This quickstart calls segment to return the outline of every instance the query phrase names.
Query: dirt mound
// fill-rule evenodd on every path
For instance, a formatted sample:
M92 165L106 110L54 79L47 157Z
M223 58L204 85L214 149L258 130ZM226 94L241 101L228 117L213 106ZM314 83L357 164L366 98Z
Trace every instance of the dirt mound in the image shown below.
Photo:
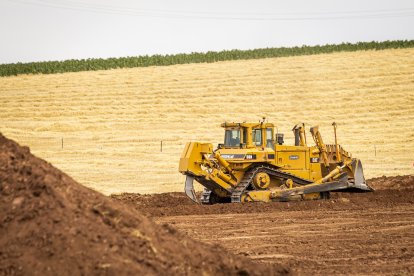
M367 183L376 190L393 190L410 189L414 189L414 176L412 175L408 175L406 176L400 176L388 177L384 176L370 179L367 180Z
M217 274L222 275L233 274L269 274L286 273L287 270L279 266L269 266L255 263L242 256L234 256L220 247L204 244L191 239L167 225L157 225L137 211L78 184L68 176L44 161L33 156L27 147L22 147L0 134L0 275L28 274L49 275L79 275L108 274L112 275L165 274Z
M326 200L291 202L254 203L244 204L231 204L199 205L194 203L183 193L169 193L146 195L127 193L116 195L112 195L112 198L128 203L132 206L148 216L154 216L159 217L163 216L186 215L228 214L247 213L258 213L278 211L283 211L324 210L349 210L357 208L381 208L385 206L391 207L404 203L414 204L414 176L399 176L397 177L381 177L368 180L369 185L376 189L376 192L358 193L349 193L345 192L331 193L331 200Z
M165 207L178 208L181 206L190 205L194 205L194 202L187 197L183 192L169 192L171 193L151 194L145 194L125 193L118 195L111 195L112 198L118 199L122 199L122 201L138 205L142 208L153 207ZM197 195L200 196L200 194Z

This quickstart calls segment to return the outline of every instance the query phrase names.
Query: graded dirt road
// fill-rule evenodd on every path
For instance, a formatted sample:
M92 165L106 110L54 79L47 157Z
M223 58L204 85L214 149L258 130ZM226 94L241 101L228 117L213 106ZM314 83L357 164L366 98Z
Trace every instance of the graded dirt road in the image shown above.
M384 274L413 275L414 268L414 176L390 178L380 178L369 181L378 190L373 193L360 194L334 193L330 200L318 201L260 204L233 204L206 206L195 205L178 193L142 196L134 194L126 194L115 197L131 204L148 215L153 216L158 223L167 223L195 239L212 244L218 244L237 254L247 256L255 261L284 265L290 267L292 271L301 274Z

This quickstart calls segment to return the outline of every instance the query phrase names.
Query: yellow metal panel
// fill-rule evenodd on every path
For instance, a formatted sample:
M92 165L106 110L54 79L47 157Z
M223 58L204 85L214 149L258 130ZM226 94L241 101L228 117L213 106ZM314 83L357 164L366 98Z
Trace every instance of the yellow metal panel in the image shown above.
M299 169L303 170L305 168L306 170L306 151L285 151L281 152L277 152L277 161L278 165L286 169Z
M187 143L183 152L180 159L179 166L179 170L181 173L190 172L194 174L199 176L201 175L205 175L204 171L201 169L200 164L202 161L202 154L207 154L211 153L213 148L212 144L204 143L192 142Z
M322 176L321 163L311 163L310 166L310 179L311 181L315 181L322 178Z
M212 153L213 149L213 145L210 143L200 143L200 152L203 153Z
M270 193L272 193L268 190L265 190L261 191L251 191L242 197L242 202L267 202L271 201L270 197Z

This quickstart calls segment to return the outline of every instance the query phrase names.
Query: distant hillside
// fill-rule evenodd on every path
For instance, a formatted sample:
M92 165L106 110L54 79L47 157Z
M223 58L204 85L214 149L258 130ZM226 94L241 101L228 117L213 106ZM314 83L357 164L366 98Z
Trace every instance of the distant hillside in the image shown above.
M183 190L185 178L178 171L178 163L186 142L193 141L223 143L223 130L219 125L224 122L259 121L263 116L277 125L277 132L285 134L285 143L291 146L294 142L292 127L298 123L305 123L308 143L313 144L308 127L319 125L325 144L334 142L332 122L338 123L338 141L344 148L362 161L366 178L413 174L414 120L414 48L376 51L339 52L322 55L301 56L162 66L44 75L25 75L0 78L0 95L1 133L30 147L32 152L62 170L81 183L106 194L127 192L132 193L157 193Z
M249 50L234 50L215 52L185 54L144 56L102 59L88 59L24 63L4 64L0 64L0 76L7 76L23 74L48 74L70 72L88 71L103 70L119 68L127 68L157 66L165 66L178 64L199 63L210 63L219 61L234 60L242 60L266 58L306 55L311 55L344 51L348 52L364 50L377 50L401 48L410 48L414 47L414 40L395 40L397 41L369 42L359 42L355 44L345 43L333 45L292 47L290 48L283 47L279 48L268 48Z

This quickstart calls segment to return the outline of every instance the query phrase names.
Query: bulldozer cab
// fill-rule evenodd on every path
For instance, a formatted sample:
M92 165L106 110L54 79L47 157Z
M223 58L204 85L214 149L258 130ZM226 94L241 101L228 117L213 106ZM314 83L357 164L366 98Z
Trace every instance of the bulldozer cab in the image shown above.
M273 124L267 123L260 123L256 124L248 123L224 123L221 127L225 128L224 143L219 145L219 148L255 148L253 147L262 148L269 148L274 150L274 128Z
M224 145L225 148L236 148L241 147L241 144L245 144L246 142L246 135L243 135L241 129L238 127L234 127L230 128L226 128L225 130Z

